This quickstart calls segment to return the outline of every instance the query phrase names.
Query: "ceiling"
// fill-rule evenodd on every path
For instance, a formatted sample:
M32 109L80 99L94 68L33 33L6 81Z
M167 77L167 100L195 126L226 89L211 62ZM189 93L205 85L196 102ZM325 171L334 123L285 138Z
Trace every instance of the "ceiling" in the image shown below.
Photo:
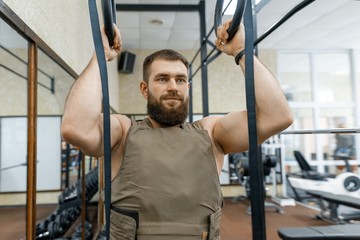
M258 48L287 49L360 49L360 0L317 0L298 12L258 44ZM190 12L151 12L117 11L117 24L121 31L124 49L150 49L171 48L179 50L193 49L197 50L200 46L199 40L200 36L199 15L198 11ZM263 0L265 4L257 13L257 37L261 36L274 24L298 4L302 2L301 0ZM183 4L198 5L200 0L115 0L117 4L167 4L176 5ZM17 42L13 36L16 35L15 31L0 21L0 43L9 47L24 46L25 41ZM206 34L213 28L215 6L216 0L205 0L206 16ZM208 39L213 42L216 36L213 31ZM164 23L160 25L156 24L158 20ZM224 21L232 16L224 16Z
M289 49L360 49L360 33L359 29L360 21L360 0L317 0L297 13L257 45L260 48ZM117 24L121 32L123 41L124 49L148 49L171 48L182 50L199 48L200 28L198 12L151 12L117 11ZM257 14L257 36L260 36L294 7L302 1L300 0L269 0L260 10ZM200 0L116 0L116 3L123 4L198 4ZM206 12L206 33L209 33L213 26L214 11L216 0L205 0ZM215 37L214 32L210 36L210 40L213 41ZM164 24L157 24L159 19Z

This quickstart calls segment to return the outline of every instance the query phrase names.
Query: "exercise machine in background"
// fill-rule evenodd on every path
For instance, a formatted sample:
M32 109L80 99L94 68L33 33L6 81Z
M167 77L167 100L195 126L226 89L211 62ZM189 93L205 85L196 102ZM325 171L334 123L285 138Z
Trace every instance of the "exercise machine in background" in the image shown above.
M351 172L349 167L347 167L347 171L341 173L337 175L331 174L323 174L313 170L301 153L298 151L294 151L295 158L299 164L301 171L295 173L291 173L287 175L287 180L289 184L295 195L296 200L299 201L304 202L307 197L305 196L301 196L300 191L314 190L333 193L335 188L337 194L345 195L360 198L360 179L357 174ZM340 158L347 162L349 157L343 154ZM341 155L335 155L337 158ZM345 165L349 165L348 163Z
M249 170L249 158L247 152L237 153L229 154L229 168L230 178L232 182L238 181L241 185L245 187L246 196L237 196L232 199L232 202L238 202L245 199L251 199L250 188L250 184L251 178ZM265 178L264 185L265 193L269 191L266 186L269 183L273 185L272 193L272 197L276 196L277 182L277 173L275 169L280 162L279 152L276 151L272 154L268 153L262 155L263 168L264 180ZM274 210L279 213L283 213L284 211L281 205L276 204L272 201L265 201L264 205L267 210ZM251 206L249 206L246 211L250 216L251 212ZM263 153L269 152L264 149ZM290 205L295 205L295 201Z

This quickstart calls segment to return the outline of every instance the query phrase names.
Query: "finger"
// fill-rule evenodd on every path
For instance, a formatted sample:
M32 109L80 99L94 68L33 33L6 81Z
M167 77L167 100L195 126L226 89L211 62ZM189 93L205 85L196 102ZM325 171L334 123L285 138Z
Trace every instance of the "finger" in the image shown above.
M218 30L218 35L217 35L220 40L226 43L228 36L227 30L224 25L223 25L219 27Z
M104 49L109 49L110 45L109 47L109 41L107 36L105 32L105 27L103 26L101 30L101 35L103 43Z
M220 50L221 50L221 49L224 45L225 43L219 39L216 39L215 42L216 47Z
M233 19L231 19L227 21L223 24L225 29L228 30L231 24L232 20Z
M224 35L223 37L227 40L229 36L228 31L228 30L230 27L232 19L229 20L224 23Z
M120 31L116 26L114 23L114 49L118 49L121 48L121 36Z

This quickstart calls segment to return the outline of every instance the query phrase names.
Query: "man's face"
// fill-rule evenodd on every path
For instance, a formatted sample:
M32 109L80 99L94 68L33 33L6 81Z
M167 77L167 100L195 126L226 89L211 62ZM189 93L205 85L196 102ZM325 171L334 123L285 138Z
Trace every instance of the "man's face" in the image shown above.
M187 69L181 61L177 61L155 60L151 66L151 72L148 85L148 100L147 107L149 116L158 123L165 126L172 126L183 123L186 119L188 115L189 98L188 93L189 86L187 73Z

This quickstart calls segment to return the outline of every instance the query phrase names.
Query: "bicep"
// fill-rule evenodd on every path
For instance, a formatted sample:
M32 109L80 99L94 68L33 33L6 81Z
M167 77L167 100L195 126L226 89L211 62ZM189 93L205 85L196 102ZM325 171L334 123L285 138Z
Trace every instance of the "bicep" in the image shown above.
M248 122L247 110L230 113L221 118L216 122L213 133L214 141L223 148L225 154L226 153L241 152L249 150ZM271 136L275 133L273 128L271 122L258 116L256 121L257 133L257 141L258 145L262 143Z

